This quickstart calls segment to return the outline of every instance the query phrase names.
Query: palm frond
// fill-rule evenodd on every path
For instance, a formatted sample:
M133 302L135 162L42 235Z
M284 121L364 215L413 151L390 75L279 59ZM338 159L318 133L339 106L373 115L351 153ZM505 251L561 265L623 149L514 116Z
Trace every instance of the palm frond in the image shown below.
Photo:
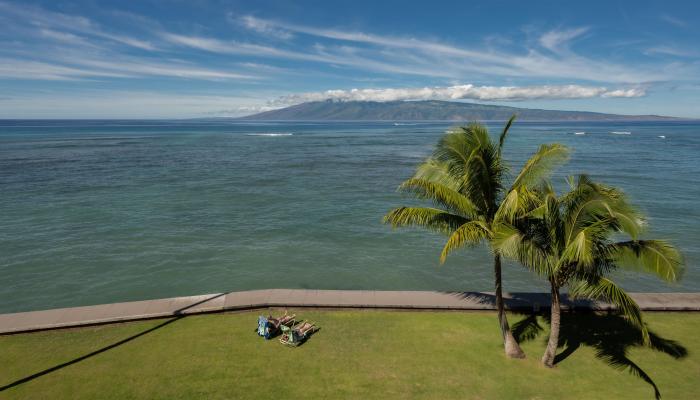
M678 250L669 243L661 240L636 240L634 241L619 242L612 245L611 253L615 261L619 266L624 268L653 274L667 281L675 282L680 279L684 271L684 262L682 256Z
M623 230L619 215L625 215L625 225L629 222L629 218L634 218L636 215L634 210L624 200L619 191L609 189L593 182L587 176L581 175L573 188L559 200L563 208L563 217L567 243L573 240L583 230L592 225L602 230L619 231ZM629 230L634 230L630 226Z
M623 192L619 189L599 184L594 185L597 196L605 200L604 205L609 216L614 223L612 227L617 231L623 232L635 239L641 234L644 229L645 223L643 216L636 207L631 204Z
M427 199L432 201L448 210L467 217L473 219L478 215L478 211L475 205L465 196L449 187L439 183L433 182L423 179L417 179L413 178L405 181L399 186L399 190L412 193L416 197L422 199Z
M552 263L549 257L547 250L540 246L540 242L520 230L516 227L512 225L504 223L494 225L491 245L494 250L505 257L519 262L527 268L541 276L549 276L553 273L552 268Z
M473 151L480 148L489 141L488 133L484 127L478 124L470 124L469 126L453 128L440 139L432 154L432 158L448 167L451 175L458 176L464 176L466 172L466 164Z
M487 239L491 236L491 232L486 224L481 221L469 221L458 228L451 234L441 253L440 262L444 263L447 257L451 252L468 245L473 246L478 244L483 240Z
M510 190L499 205L494 218L495 221L502 221L510 223L513 223L515 219L522 217L529 214L540 206L540 199L536 193L531 191L524 187L518 187Z
M551 219L552 216L559 216L559 200L553 189L548 185L545 187L536 189L532 192L535 197L536 207L533 208L525 214L528 217L542 219Z
M608 209L609 214L613 221L615 230L626 233L628 235L633 239L637 239L644 229L645 223L642 217L636 209L624 207L623 209L618 203L613 210L612 207Z
M459 184L450 186L463 194L484 213L492 217L496 209L496 200L502 187L502 177L506 169L502 162L497 146L492 141L485 126L476 123L472 123L467 126L454 128L441 138L432 154L431 159L432 166L426 169L432 174L436 173L435 165L439 165L439 169L444 170L444 174L448 175Z
M564 242L565 246L561 254L561 264L574 264L586 269L594 266L597 259L604 255L599 251L607 239L609 233L608 226L608 221L604 219L592 221L577 232L575 236Z
M422 227L432 231L444 234L449 234L469 221L461 216L441 210L433 208L417 207L399 207L386 214L383 219L383 223L391 224L393 228L416 226Z
M569 152L567 147L563 145L554 143L556 144L547 144L541 145L537 152L528 160L512 184L512 188L523 186L530 187L538 185L548 178L556 167L562 164L568 160Z
M513 114L509 119L506 124L500 136L499 135L499 140L498 153L501 154L508 132L511 126L512 125L516 118L516 114Z
M491 217L495 214L497 205L496 204L497 198L502 188L502 177L504 169L500 157L496 154L495 149L491 146L483 148L477 148L470 154L466 164L466 170L468 174L465 191L468 196L473 202L481 207Z
M461 193L465 185L464 179L456 176L450 173L450 169L448 164L437 160L431 157L426 160L418 166L413 176L416 179L421 179L441 184L449 188Z
M464 130L473 148L480 148L493 147L493 144L489 135L486 126L480 123L476 122L472 122L467 125Z

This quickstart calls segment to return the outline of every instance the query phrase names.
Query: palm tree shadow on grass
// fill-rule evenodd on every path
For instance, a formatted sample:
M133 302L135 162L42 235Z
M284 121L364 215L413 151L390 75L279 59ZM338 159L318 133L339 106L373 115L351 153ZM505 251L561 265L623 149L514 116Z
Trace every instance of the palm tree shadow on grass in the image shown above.
M559 340L559 346L565 349L555 357L555 364L562 362L582 346L587 346L594 349L596 358L602 360L614 369L625 370L647 382L654 390L655 399L661 399L661 394L657 386L650 376L638 365L627 356L630 349L644 347L641 331L619 315L611 313L607 314L588 312L584 313L568 313L562 314L561 328ZM514 337L520 342L534 340L545 331L543 327L539 322L536 314L530 314L513 326ZM650 349L664 353L676 359L680 359L688 356L688 350L677 341L662 337L649 330L650 340ZM541 315L544 320L548 322L549 314Z
M165 327L187 316L186 311L196 306L226 295L228 293L220 293L173 311L171 318L166 319L162 322L150 328L98 349L73 359L35 373L0 387L0 393L9 389L31 381L64 368L78 363L133 341L150 333Z
M4 391L36 379L43 376L85 360L125 344L154 331L162 328L184 317L182 316L178 316L167 320L153 327L101 348L71 360L46 369L0 387L0 392Z

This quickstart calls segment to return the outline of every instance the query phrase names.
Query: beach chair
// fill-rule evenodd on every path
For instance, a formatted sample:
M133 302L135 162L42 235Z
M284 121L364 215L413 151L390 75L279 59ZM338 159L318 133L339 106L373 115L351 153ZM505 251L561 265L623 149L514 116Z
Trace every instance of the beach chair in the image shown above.
M281 327L282 335L279 341L283 344L294 347L298 346L304 342L314 333L320 329L313 323L303 321L295 326L285 326Z
M267 340L274 336L278 332L282 326L292 326L295 322L295 315L288 315L285 311L285 314L278 318L259 316L258 323L257 334L263 337Z

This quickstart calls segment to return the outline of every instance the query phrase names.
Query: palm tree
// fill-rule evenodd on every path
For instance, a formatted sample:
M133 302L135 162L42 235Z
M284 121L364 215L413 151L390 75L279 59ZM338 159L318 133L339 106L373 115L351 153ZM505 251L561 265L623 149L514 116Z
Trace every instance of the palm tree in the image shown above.
M580 175L577 180L569 178L570 191L559 198L549 183L528 194L530 211L497 226L494 244L498 251L506 257L517 260L530 269L547 278L551 287L551 303L550 336L541 363L552 368L559 339L560 321L560 289L566 286L572 298L604 299L616 306L620 313L641 330L644 342L649 344L649 335L638 305L624 290L609 278L610 273L619 268L624 268L651 273L667 281L676 281L682 273L682 258L678 250L666 242L659 240L638 240L644 226L642 216L627 200L625 196L619 189L593 182L588 176ZM613 241L624 236L629 240Z
M519 210L522 206L520 192L530 193L526 189L540 184L546 179L555 166L567 160L568 150L559 144L541 146L525 165L513 182L509 190L505 190L504 179L507 170L501 155L502 148L515 115L506 123L497 143L493 143L484 125L474 123L448 131L440 140L431 156L420 165L412 178L400 184L399 190L410 193L417 198L431 200L437 207L399 207L389 212L384 218L384 223L390 223L393 227L418 226L447 235L448 239L439 258L442 264L451 251L470 245L475 245L483 242L490 243L494 237L494 229L502 218L514 218L522 214ZM504 310L501 277L501 253L492 246L494 259L495 293L498 318L506 355L512 358L523 358L525 355L512 335Z

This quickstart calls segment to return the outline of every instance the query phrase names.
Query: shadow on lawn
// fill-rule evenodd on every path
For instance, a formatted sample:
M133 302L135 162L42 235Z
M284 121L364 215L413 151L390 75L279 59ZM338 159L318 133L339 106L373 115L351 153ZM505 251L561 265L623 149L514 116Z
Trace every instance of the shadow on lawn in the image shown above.
M173 317L153 327L131 336L74 359L41 371L20 379L6 385L0 387L0 392L15 387L61 369L85 360L102 353L120 346L164 327L185 317L184 311L191 308L222 296L226 295L226 293L222 293L192 304L174 311Z
M505 293L503 299L505 307L508 311L519 312L539 311L540 308L548 308L551 301L551 295L547 293L519 292L513 292L511 293ZM443 292L464 300L483 305L488 309L494 308L496 303L496 298L493 293L481 292ZM594 307L602 307L597 302L586 299L569 299L567 293L561 293L561 300L562 306L571 309L590 309Z
M652 386L656 399L660 399L661 395L657 386L648 374L627 356L630 349L644 347L641 331L632 325L624 318L616 314L585 312L587 313L562 313L559 346L565 349L555 357L555 363L561 363L583 345L595 349L595 356L617 370L626 370L640 378ZM535 340L545 329L540 325L536 314L530 314L520 321L513 325L513 333L518 342ZM669 355L675 359L680 359L687 356L688 352L686 348L676 341L663 338L650 331L650 344L649 348ZM544 320L548 321L550 315L543 315Z

